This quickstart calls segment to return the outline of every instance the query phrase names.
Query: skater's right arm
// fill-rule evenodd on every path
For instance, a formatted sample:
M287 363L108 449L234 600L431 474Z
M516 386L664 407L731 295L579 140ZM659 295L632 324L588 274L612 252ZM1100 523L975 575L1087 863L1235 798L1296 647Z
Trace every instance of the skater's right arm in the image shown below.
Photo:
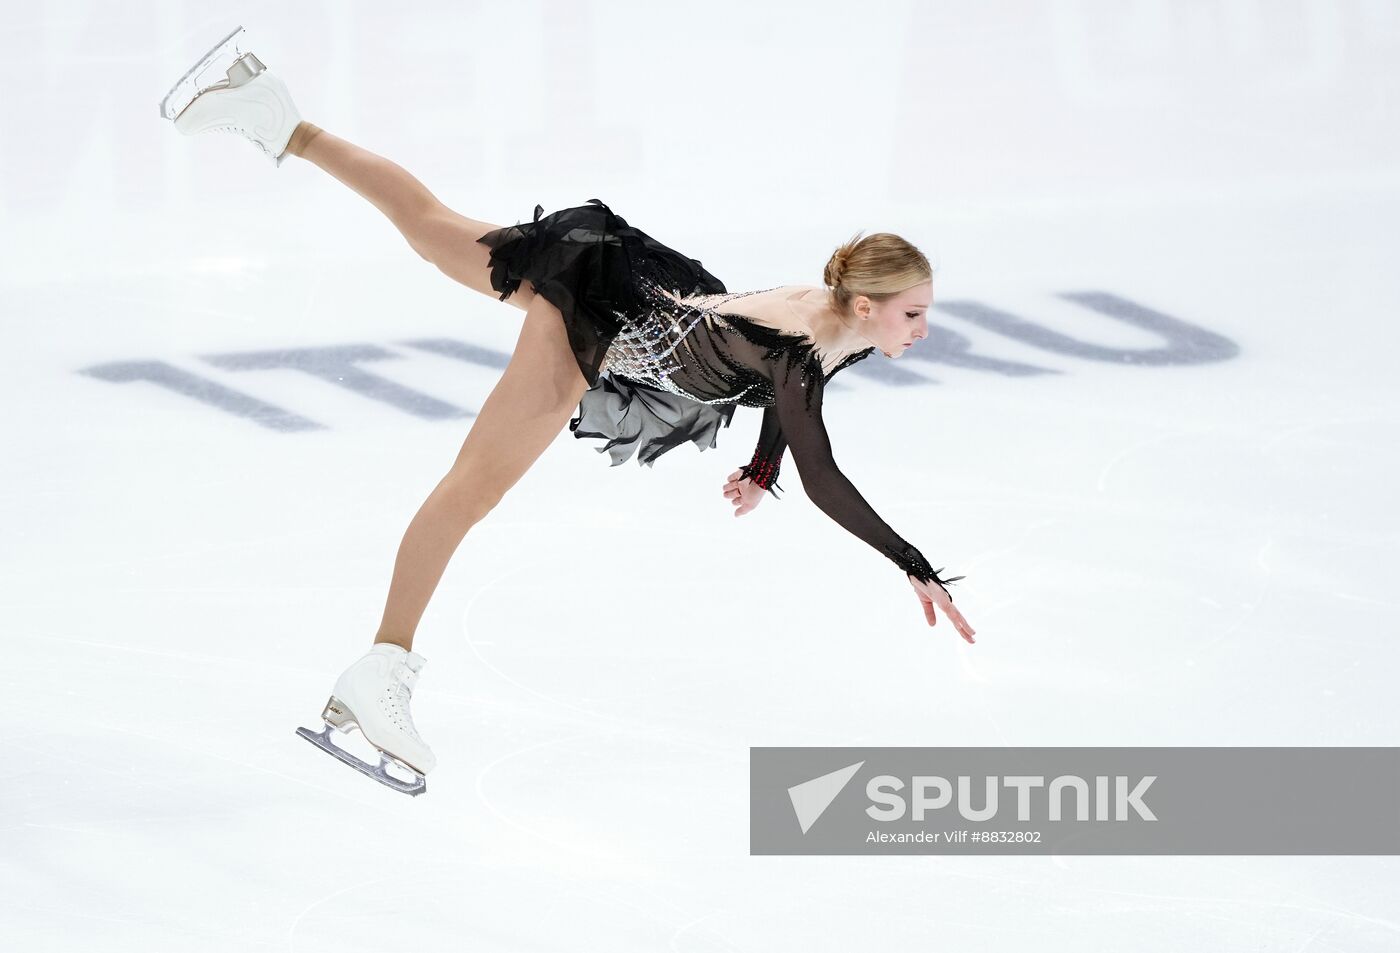
M735 516L741 516L755 508L767 493L779 498L778 491L784 489L776 482L787 444L775 406L768 406L764 411L759 437L750 462L730 474L724 488L724 496L734 502L736 507Z
M787 446L776 405L764 409L759 436L750 462L742 467L739 472L757 486L771 493L775 498L779 498L779 491L783 489L777 482L782 460Z

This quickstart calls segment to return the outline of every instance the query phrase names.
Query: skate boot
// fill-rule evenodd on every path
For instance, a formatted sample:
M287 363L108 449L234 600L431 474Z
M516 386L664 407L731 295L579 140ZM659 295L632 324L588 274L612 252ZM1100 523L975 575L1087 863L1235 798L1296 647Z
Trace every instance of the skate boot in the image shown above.
M232 131L247 137L279 167L287 155L286 148L301 117L284 83L276 76L250 51L242 49L244 29L239 26L193 66L175 85L161 103L161 117L173 120L177 130L186 136L212 131Z
M378 643L340 676L322 713L324 728L319 732L302 727L295 732L348 765L400 792L416 796L426 790L425 776L436 764L435 756L417 733L410 714L411 693L426 659L391 643ZM374 767L331 742L332 729L347 733L356 727L380 753L379 765ZM415 776L410 783L386 773L390 764L396 764Z

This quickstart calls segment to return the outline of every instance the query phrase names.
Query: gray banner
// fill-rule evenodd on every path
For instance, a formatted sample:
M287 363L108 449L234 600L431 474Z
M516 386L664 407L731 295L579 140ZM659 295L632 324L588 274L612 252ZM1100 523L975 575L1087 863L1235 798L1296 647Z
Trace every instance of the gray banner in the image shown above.
M1400 748L1271 747L1023 748L750 748L750 854L981 854L1400 855Z

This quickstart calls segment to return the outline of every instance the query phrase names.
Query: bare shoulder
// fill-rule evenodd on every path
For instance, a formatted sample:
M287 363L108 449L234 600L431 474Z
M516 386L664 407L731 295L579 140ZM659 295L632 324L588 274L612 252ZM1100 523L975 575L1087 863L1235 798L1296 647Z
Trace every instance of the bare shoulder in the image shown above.
M805 285L786 285L754 291L721 293L682 298L684 303L723 315L737 315L769 328L796 333L810 334L811 328L803 319L803 311L793 302L813 288Z
M802 337L813 343L812 351L826 373L831 373L853 360L855 353L868 349L863 342L853 349L849 335L828 308L826 288L812 285L785 285L753 292L733 292L681 298L672 297L686 305L707 311L706 322L724 322L726 316L736 316L781 333Z

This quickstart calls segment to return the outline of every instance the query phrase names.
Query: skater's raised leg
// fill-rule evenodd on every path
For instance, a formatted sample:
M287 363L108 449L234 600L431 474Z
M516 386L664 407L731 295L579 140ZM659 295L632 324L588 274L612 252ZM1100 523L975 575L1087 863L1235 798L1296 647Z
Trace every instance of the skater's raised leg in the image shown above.
M409 525L398 552L384 614L374 642L390 642L411 649L414 632L448 562L469 529L489 513L564 428L588 385L568 344L563 318L552 304L537 295L531 302L510 362L480 410L451 469L435 487Z
M494 299L499 299L490 282L489 248L476 240L499 225L466 217L445 206L421 181L395 162L352 143L306 121L300 121L289 142L287 152L310 161L367 199L385 214L419 255L455 280ZM535 292L525 282L506 301L526 311Z
M328 172L382 210L417 253L459 283L499 300L490 280L489 248L477 239L501 226L462 215L445 206L425 185L398 164L304 121L284 82L248 49L240 26L193 66L161 102L161 113L184 135L232 131L245 137L280 167L289 156L300 156ZM536 293L526 282L505 300L525 311Z

